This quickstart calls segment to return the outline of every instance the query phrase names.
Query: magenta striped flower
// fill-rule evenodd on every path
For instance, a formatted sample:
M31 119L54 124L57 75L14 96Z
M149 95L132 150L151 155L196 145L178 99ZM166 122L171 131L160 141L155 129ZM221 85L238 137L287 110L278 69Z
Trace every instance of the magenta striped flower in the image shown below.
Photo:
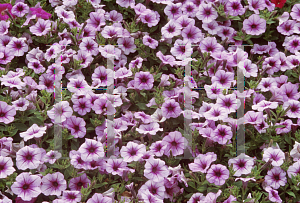
M14 117L16 114L16 109L14 107L10 106L5 102L4 101L0 101L0 122L2 122L6 124L8 124L14 121Z
M224 166L220 164L213 164L210 169L209 169L207 173L206 178L208 182L217 185L224 185L225 181L229 178L229 170Z

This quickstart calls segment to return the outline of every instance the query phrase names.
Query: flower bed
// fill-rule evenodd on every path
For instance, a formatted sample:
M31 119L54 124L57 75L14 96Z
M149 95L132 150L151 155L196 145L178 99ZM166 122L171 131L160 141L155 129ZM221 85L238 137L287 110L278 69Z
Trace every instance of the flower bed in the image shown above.
M232 203L248 202L257 203L278 202L299 203L300 163L300 95L299 91L300 53L300 4L293 0L186 0L145 0L48 0L2 0L0 7L0 200L5 203L14 202L71 202L103 203L124 202Z

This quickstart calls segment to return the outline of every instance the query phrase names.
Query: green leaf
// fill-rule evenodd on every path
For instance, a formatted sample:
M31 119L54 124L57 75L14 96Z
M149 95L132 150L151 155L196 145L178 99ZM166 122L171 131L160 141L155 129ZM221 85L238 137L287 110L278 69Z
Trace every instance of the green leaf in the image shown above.
M146 110L148 108L145 103L139 103L135 104L139 107L139 110Z
M234 20L240 20L242 19L238 16L228 16L229 19Z
M94 188L98 188L103 187L103 186L109 184L106 182L104 182L100 184L95 184Z
M244 202L249 202L253 200L255 200L255 198L247 198L247 200L246 198Z
M154 74L154 78L155 82L158 78L161 78L162 72L159 73L155 75Z
M232 37L236 40L240 41L241 39L242 41L242 38L238 36L237 36Z
M87 131L94 131L96 129L93 127L89 127L88 126Z
M34 123L38 125L38 126L42 126L44 124L43 117L29 117L29 124L31 127Z
M22 131L26 131L28 128L25 124L21 123L14 123L15 127L19 130Z
M246 41L250 40L252 36L250 35L246 35L246 38L245 36L244 41Z
M279 126L274 126L274 128L282 128L287 126L284 125L277 125Z
M10 136L14 136L18 131L18 129L14 129L10 132Z
M295 194L291 191L286 192L291 196L295 198L296 198Z

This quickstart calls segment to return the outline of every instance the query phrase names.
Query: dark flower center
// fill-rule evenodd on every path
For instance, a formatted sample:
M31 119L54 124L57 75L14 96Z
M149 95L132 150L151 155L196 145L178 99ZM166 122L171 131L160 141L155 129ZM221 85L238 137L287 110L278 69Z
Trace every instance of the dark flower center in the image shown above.
M5 165L0 165L0 171L2 171L5 167Z
M224 29L223 32L223 33L225 36L229 34L228 33L229 31Z
M26 158L28 160L32 160L32 156L31 155L27 155Z
M150 38L148 38L148 42L151 43L152 43L152 39Z
M34 63L33 65L35 69L36 67L36 70L39 66L39 64L38 63Z
M215 176L220 177L221 175L221 174L220 170L216 170L218 171L215 171Z
M93 147L92 146L89 150L90 153L94 153L95 152L95 148Z
M22 188L25 190L26 190L30 187L29 186L28 184L24 184Z
M299 45L298 41L294 41L293 44L294 47L297 47Z
M185 46L181 46L180 48L182 53L185 53Z
M114 165L113 168L114 171L117 171L118 170L118 166L116 165Z
M193 10L193 8L189 6L188 8L187 6L187 11L190 12L194 11Z
M157 151L159 151L163 148L162 147L161 145L157 145L156 148Z
M279 179L279 175L274 175L274 179L278 181Z
M172 33L172 31L173 33L175 29L173 27L169 27L168 30L168 32Z
M241 161L240 161L238 165L241 169L242 168L245 166L245 163Z
M82 182L78 182L77 185L79 187L83 186L83 183Z
M207 50L208 51L213 51L212 47L208 47Z
M176 8L172 8L171 11L172 14L174 14L178 11L177 10Z
M211 12L210 10L206 10L205 14L208 16L212 13Z
M75 126L74 129L76 132L79 131L79 126Z
M172 147L173 146L177 146L177 142L175 140L171 142Z
M73 194L70 194L69 197L69 199L75 199L77 197Z
M133 149L130 153L131 157L132 156L136 155L136 151L134 150Z
M25 103L21 102L16 105L19 107L23 107L25 105L23 104Z
M152 168L152 172L155 173L158 171L157 166L155 166Z
M220 81L221 84L223 84L227 81L226 80L225 78L221 78Z
M89 44L86 46L87 50L91 50L92 46Z
M173 111L174 107L173 106L169 106L167 109L169 110L167 111L171 111L169 112Z
M235 11L236 10L239 8L239 4L235 3L232 5L232 7Z
M148 79L144 77L142 78L141 79L142 84L143 83L147 83Z
M17 10L21 12L22 10L23 12L23 6L19 5L17 8Z
M226 135L226 134L223 130L219 132L221 133L220 134L222 137Z
M55 187L57 187L59 185L56 181L51 184Z
M225 106L228 107L232 106L231 105L231 102L227 101L226 103L225 101Z
M207 165L206 163L202 163L202 168L205 169Z
M296 112L297 110L298 109L294 106L292 106L291 109L292 112Z
M22 48L22 45L20 43L16 43L16 45L17 49L18 49Z
M151 191L151 192L154 196L157 192L156 188L152 188Z
M270 67L271 66L274 66L276 64L274 63L276 62L273 61L269 62Z
M258 25L252 24L251 27L253 29L255 29L257 26Z

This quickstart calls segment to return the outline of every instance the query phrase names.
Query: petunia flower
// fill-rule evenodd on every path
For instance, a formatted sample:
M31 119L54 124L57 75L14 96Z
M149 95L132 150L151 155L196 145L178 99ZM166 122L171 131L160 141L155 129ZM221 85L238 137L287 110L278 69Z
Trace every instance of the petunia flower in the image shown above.
M54 164L56 160L62 157L61 153L57 151L50 150L49 153L48 151L44 157L44 161L50 163L50 164Z
M90 102L87 98L81 98L77 99L77 100L73 102L73 110L78 113L78 114L82 116L91 111L92 104Z
M132 37L122 37L124 38L119 38L117 41L117 42L121 49L124 53L126 55L130 55L128 54L132 53L136 52L136 45L134 43L134 38Z
M39 18L36 24L30 27L29 28L30 32L35 35L38 36L44 36L48 34L51 29L51 21L47 20L46 21L43 19Z
M11 11L12 7L12 5L10 4L0 4L0 19L1 21L5 21L9 19L10 18L8 14L7 16L7 13L5 13L6 8L8 13L9 12L10 15L12 15ZM12 17L14 17L13 15Z
M71 116L66 120L65 125L70 131L71 129L71 135L75 137L73 138L83 138L86 134L86 129L85 127L86 123L83 118L74 116Z
M186 138L182 136L182 134L178 131L173 131L175 132L171 132L166 136L162 139L163 143L163 145L166 145L165 152L163 153L169 157L170 155L170 151L172 151L172 155L175 156L177 156L183 154L184 151Z
M138 194L139 195L148 191L153 195L162 200L163 199L165 198L165 194L166 188L165 190L164 182L158 182L151 180L149 180L139 189Z
M14 57L14 53L10 51L11 50L7 47L0 47L0 64L7 64L11 62Z
M281 8L283 7L286 2L286 0L271 0L272 3L275 4L276 7Z
M150 47L152 49L156 49L156 48L158 45L158 41L150 37L149 35L145 35L143 38L143 44Z
M74 191L76 190L71 191L65 190L63 191L62 200L66 200L64 202L72 203L76 203L81 201L81 192L79 191Z
M103 202L107 203L111 203L113 202L112 198L105 196L103 196L103 195L99 193L95 193L90 199L88 199L86 203L97 203L101 202L105 203Z
M235 172L234 176L238 176L238 177L242 175L243 174L247 175L247 174L251 173L252 167L253 169L254 163L253 158L249 157L251 156L246 155L243 153L240 154L240 155L235 158L229 159L228 164L229 165L233 164L233 169Z
M213 7L211 2L210 2L207 4L203 2L203 3L200 4L198 12L196 13L196 17L204 23L208 23L214 20L218 17L218 13L217 12Z
M183 29L181 33L181 34L183 38L183 43L196 43L200 42L203 38L203 35L200 29L192 24L190 24L184 28Z
M121 156L123 157L125 162L138 161L143 155L146 151L146 149L145 145L141 144L133 143L135 142L129 141L126 146L122 146L121 150L120 151Z
M215 37L207 37L203 39L200 44L199 48L200 48L202 52L215 53L221 51L222 51L223 47L218 43Z
M16 114L16 109L12 106L8 105L6 102L2 101L0 101L0 122L2 122L6 124L8 124L14 121L14 117Z
M277 27L277 31L283 35L287 35L288 36L294 34L296 21L294 20L288 20L284 22L278 26Z
M136 89L143 90L143 89L148 90L152 89L154 81L154 79L153 75L148 72L146 72L140 71L135 74L134 80L134 84Z
M218 105L214 105L210 110L204 113L203 114L203 115L206 119L215 121L224 119L228 117L228 113L226 109Z
M224 125L218 124L217 128L214 130L214 134L213 134L212 138L214 141L220 143L218 144L224 145L229 141L230 143L230 139L231 139L233 135L232 132L231 127Z
M300 37L296 35L291 35L293 36L285 37L285 39L283 45L287 50L294 54L296 52L300 50Z
M71 190L75 190L79 191L83 188L81 187L87 188L91 183L91 182L88 178L85 172L84 174L83 172L83 176L82 174L81 176L70 179L69 186L69 187Z
M266 20L259 17L260 16L256 14L252 14L249 18L244 20L243 24L243 28L247 34L252 35L259 35L265 32L266 30Z
M225 181L229 178L229 170L226 168L227 167L220 164L213 164L207 172L206 178L208 182L219 186L222 185L224 185Z
M283 170L278 166L277 166L268 171L267 174L264 179L265 179L265 182L274 189L279 189L281 185L282 186L283 186L287 183L286 172Z
M79 45L80 50L84 51L94 56L96 56L99 52L98 48L98 44L90 37L86 37L82 39L82 41Z
M163 179L168 177L170 173L170 172L166 165L165 166L165 162L159 159L149 158L151 159L146 160L145 168L144 172L144 176L150 180L152 180L156 182L162 181Z
M85 142L79 147L78 152L82 153L81 154L82 159L85 161L90 161L95 160L95 161L102 157L104 157L104 151L102 143L98 141L91 139L85 138Z
M48 13L44 10L41 8L35 7L31 7L30 10L31 11L31 15L36 15L37 18L41 18L47 20L50 18L51 18L52 14Z
M14 173L14 171L16 171L14 167L12 166L14 165L12 161L12 158L10 157L6 157L0 156L0 179L6 178L10 175Z
M300 4L297 4L293 5L293 6L291 10L291 14L290 12L291 17L295 20L298 20L300 16L299 11L300 13ZM284 2L283 5L285 2L287 0L276 0L281 2L281 6L282 4L282 2ZM283 7L279 7L281 8Z
M86 24L92 27L97 31L100 31L101 30L101 26L103 26L107 23L105 23L105 19L104 14L97 12L92 12L89 14L90 18L86 21L88 23Z
M266 162L269 162L267 161L272 160L271 164L274 166L280 166L282 165L285 158L284 152L280 149L275 149L271 147L270 147L266 149L264 149L263 158L262 160Z
M269 186L268 186L264 189L269 193L268 198L271 202L281 203L282 201L278 193L279 192L273 189Z
M163 37L168 38L172 38L181 34L181 30L176 21L177 20L171 19L168 23L161 28L161 33Z
M262 0L248 0L249 8L249 10L254 11L255 14L259 14L259 10L264 10L266 6L264 1Z
M174 99L170 99L163 103L161 108L162 112L162 116L168 119L172 117L172 118L176 118L180 115L182 111L178 102L177 103Z
M226 5L226 9L228 10L230 15L233 16L243 15L245 13L245 9L241 3L241 1L239 0L230 0Z
M191 171L196 172L207 173L207 171L209 168L212 162L213 162L217 160L217 156L216 154L212 152L209 152L205 154L200 154L195 158L193 163L188 164Z
M20 2L16 3L13 7L12 6L11 13L14 15L18 17L22 17L26 14L29 13L29 6L26 4L22 2Z
M40 127L36 124L35 123L25 132L20 133L20 137L24 138L24 141L28 141L30 139L35 138L39 138L43 136L46 132L47 127L46 126L44 127Z
M59 172L55 172L57 173L48 174L43 177L42 180L41 190L43 194L47 196L52 195L60 196L62 192L62 191L66 190L67 186L67 183L65 179L63 174Z
M59 123L66 121L66 119L72 116L73 111L71 107L69 106L69 102L67 101L62 101L58 103L54 105L54 106L51 110L47 111L47 115L56 123L58 122Z
M22 170L31 169L37 169L38 167L41 163L42 154L41 153L40 148L34 148L27 146L26 146L22 148L16 153L16 164L18 168L18 169Z
M4 21L4 20L2 21L1 19L0 24L0 36L4 36L1 41L2 41L6 38L9 39L11 38L5 35L8 33L8 29L10 26L11 21Z
M182 9L181 11L182 3L178 2L180 3L171 3L167 5L164 9L164 13L166 14L169 19L172 19L176 20L178 18L182 15Z
M34 198L38 196L41 192L41 188L40 190L41 184L41 178L37 175L31 175L31 174L27 172L23 172L16 177L16 182L13 183L11 187L12 192L25 201L29 201Z
M218 33L221 28L215 20L212 21L208 23L204 23L202 24L202 28L205 30L210 34L215 35Z

